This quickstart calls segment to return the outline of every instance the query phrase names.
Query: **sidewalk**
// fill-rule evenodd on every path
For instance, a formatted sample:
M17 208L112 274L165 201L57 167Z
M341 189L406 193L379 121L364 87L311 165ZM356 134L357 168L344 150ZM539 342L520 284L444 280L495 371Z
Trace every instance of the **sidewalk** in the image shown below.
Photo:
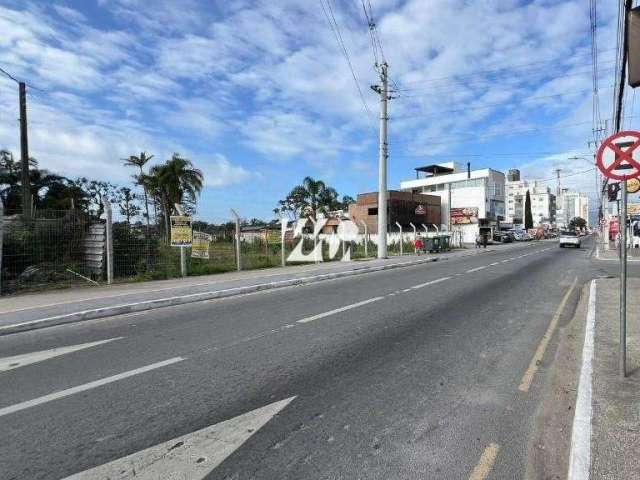
M563 328L557 353L554 361L553 374L546 389L536 422L537 426L531 445L527 479L552 478L575 480L602 479L619 480L640 478L640 460L637 455L640 449L640 298L632 293L640 290L640 278L630 278L628 286L627 336L627 378L621 378L618 361L619 345L619 278L601 278L585 284L573 319Z
M628 283L627 340L627 363L628 375L625 380L620 377L618 365L619 337L619 279L598 279L596 286L596 308L593 370L592 453L591 468L592 478L605 479L640 479L640 461L638 454L640 446L640 298L634 294L640 287L640 278L631 278Z
M605 247L602 243L598 242L596 248L595 258L599 260L619 261L618 249L613 242L609 242L609 250L605 249ZM627 252L628 262L640 262L640 248L628 248Z
M496 251L496 246L478 250L461 250L439 254L418 256L412 255L362 261L335 262L236 272L176 279L64 290L4 297L0 301L0 335L38 328L176 305L205 300L249 293L261 290L303 284L386 269L398 268ZM510 248L501 245L499 249Z

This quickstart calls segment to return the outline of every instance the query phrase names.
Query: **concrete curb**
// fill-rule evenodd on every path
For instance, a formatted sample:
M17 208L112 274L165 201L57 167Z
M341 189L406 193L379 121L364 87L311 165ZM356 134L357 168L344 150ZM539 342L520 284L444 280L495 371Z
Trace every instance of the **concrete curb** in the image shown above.
M207 300L224 298L261 291L314 283L322 281L387 270L415 266L438 261L438 258L430 258L422 260L369 267L365 266L351 270L297 278L233 288L164 298L86 310L67 314L38 319L0 327L0 336L38 329L131 313L198 302Z

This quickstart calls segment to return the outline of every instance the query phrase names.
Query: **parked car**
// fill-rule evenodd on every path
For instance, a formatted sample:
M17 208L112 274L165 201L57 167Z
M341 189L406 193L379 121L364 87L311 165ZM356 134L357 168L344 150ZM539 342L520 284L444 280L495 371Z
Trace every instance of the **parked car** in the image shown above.
M501 237L502 244L503 243L511 243L514 241L514 237L513 233L509 232L502 232Z
M577 232L573 231L562 231L559 236L559 247L562 248L566 246L572 246L576 248L581 248L581 240Z
M525 241L529 240L528 234L524 231L516 231L513 233L515 241Z

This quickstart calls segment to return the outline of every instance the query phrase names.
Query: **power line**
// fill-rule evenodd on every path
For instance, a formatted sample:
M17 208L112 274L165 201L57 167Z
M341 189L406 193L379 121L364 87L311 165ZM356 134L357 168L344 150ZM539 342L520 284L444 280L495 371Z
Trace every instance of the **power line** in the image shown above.
M425 148L433 145L467 143L486 138L504 136L509 136L521 134L536 133L541 131L561 129L588 124L592 122L588 121L584 121L580 122L562 124L545 127L539 127L517 130L511 129L507 131L461 137L453 135L454 134L448 135L449 139L442 140L443 136L437 136L420 139L421 142L429 142L421 147ZM394 143L408 144L413 142L416 140L405 140L407 141L396 142ZM440 140L434 142L430 140Z
M21 82L18 80L12 75L2 68L0 68L0 72L10 79L19 84Z
M336 21L331 5L330 0L326 0L330 15L328 14L323 0L320 1L321 6L327 20L333 32L339 47L342 52L350 70L358 92L366 113L370 119L374 117L369 109L364 96L358 79L351 61L349 53L343 41L339 26Z
M465 87L474 86L481 86L485 84L494 85L498 80L504 83L514 80L519 80L530 81L530 78L523 78L520 76L514 76L512 77L502 77L494 78L490 77L482 78L478 78L466 81L450 82L448 84L438 85L426 88L408 89L400 89L399 92L411 92L430 91L428 92L439 91L438 96L443 93L442 89L447 89L447 91L456 91L448 87L457 86ZM552 80L569 77L583 75L592 73L591 68L590 70L567 72L563 72L559 74L552 75L544 74L540 76L548 80ZM403 93L402 97L407 98L429 96L428 94L407 95ZM615 67L611 67L602 71L612 71ZM604 63L614 63L612 61Z
M538 180L534 179L529 181L531 181L531 182L535 181L539 183L543 183L552 181L556 181L559 179L567 178L587 173L593 172L596 168L594 167L587 170L582 171L578 172L574 172L574 173L561 176L556 176L544 179Z
M513 100L504 100L506 101L475 106L471 107L467 106L451 109L442 110L431 112L424 114L413 114L396 117L392 117L396 120L429 117L445 113L466 112L466 111L483 109L508 105ZM520 103L536 100L583 94L591 92L591 89L581 90L569 92L548 95L527 97L520 100ZM614 88L612 87L604 87L607 88Z
M623 18L622 23L622 53L620 61L620 78L619 82L617 104L615 120L615 130L617 133L620 129L622 119L623 99L625 88L626 70L628 43L628 36L627 32L629 20L629 13L632 7L632 0L625 0L624 5L624 11L622 15Z
M558 64L558 58L551 59L541 60L521 64L511 65L511 64L498 67L495 67L483 70L475 70L471 73L467 75L461 75L457 74L448 76L438 77L431 79L427 79L408 82L401 82L407 85L429 83L448 80L462 77L475 76L488 73L498 73L507 70L517 70L535 65L547 64L551 63ZM574 55L573 58L589 55L586 51L585 53ZM616 49L609 49L601 51L604 52L612 51ZM577 65L565 65L568 67L572 67ZM580 64L585 66L590 65L590 63L585 64Z
M417 156L424 157L432 157L456 159L457 158L476 158L499 157L513 158L520 157L555 156L562 155L566 155L566 152L540 151L542 152L494 152L472 153L454 153L444 157L440 154L415 155L396 157L399 158L413 158ZM576 155L591 155L590 151L589 152L576 153Z

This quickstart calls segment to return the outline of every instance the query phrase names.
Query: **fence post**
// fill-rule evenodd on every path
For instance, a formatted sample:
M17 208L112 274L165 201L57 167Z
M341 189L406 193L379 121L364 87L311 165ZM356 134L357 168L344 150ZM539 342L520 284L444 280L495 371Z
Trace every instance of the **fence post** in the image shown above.
M240 243L241 239L240 222L240 218L234 209L230 209L232 214L235 219L235 255L236 261L237 271L241 271L242 268L241 263L241 258Z
M104 209L106 216L105 230L106 244L106 262L107 284L112 284L113 282L114 265L113 250L112 214L112 210L110 202L106 199L103 200Z
M403 232L401 224L399 222L395 222L398 227L400 231L400 256L404 255L403 254Z
M409 225L412 227L413 231L414 252L416 255L417 253L417 245L416 247L417 233L416 227L414 224L410 222Z
M420 225L424 228L426 234L427 233L428 235L428 229L427 227L424 223Z
M186 277L187 275L186 249L186 246L180 246L180 268L182 277ZM181 205L175 202L174 206L179 215L185 215L185 212Z
M3 242L3 236L4 232L3 228L4 220L4 207L2 199L0 199L0 294L2 291L2 283L1 285L2 277L2 262Z
M313 225L313 232L314 252L314 260L317 265L318 262L317 249L317 245L316 224L316 220L310 216L309 215L308 219Z
M280 220L281 224L281 263L282 267L286 267L286 260L285 243L286 231L288 223L288 222L285 218L281 218Z
M360 220L360 222L364 229L364 242L365 258L369 257L368 256L368 230L366 222L363 221L365 220Z

